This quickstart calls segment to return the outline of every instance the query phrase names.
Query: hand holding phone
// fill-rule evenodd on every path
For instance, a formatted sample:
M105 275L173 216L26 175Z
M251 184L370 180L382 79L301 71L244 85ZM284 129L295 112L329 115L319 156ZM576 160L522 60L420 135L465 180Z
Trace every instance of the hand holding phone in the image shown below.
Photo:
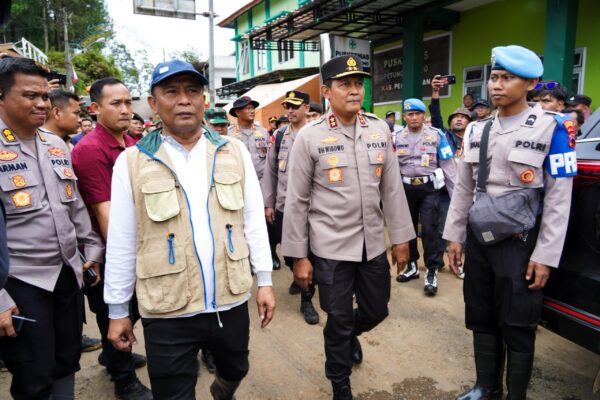
M441 76L437 76L437 78L443 85L443 86L455 84L456 82L456 76L454 75L443 75Z

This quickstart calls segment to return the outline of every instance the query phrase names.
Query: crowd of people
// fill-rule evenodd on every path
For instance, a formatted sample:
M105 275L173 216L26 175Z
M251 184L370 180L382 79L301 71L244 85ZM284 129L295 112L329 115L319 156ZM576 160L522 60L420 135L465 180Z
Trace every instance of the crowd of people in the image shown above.
M457 399L500 399L506 355L508 399L525 399L532 371L536 326L542 309L541 291L552 268L558 265L569 213L572 178L576 173L575 140L580 126L590 114L591 98L581 95L570 96L559 82L539 80L544 68L535 53L518 46L494 47L489 87L490 101L466 95L461 106L443 120L439 97L447 81L434 77L429 112L421 98L404 99L402 115L405 126L397 124L400 112L388 111L384 120L362 110L365 76L360 59L347 55L333 58L321 66L321 96L327 100L327 110L299 89L286 92L281 105L286 115L270 117L265 128L254 119L259 103L246 95L234 100L229 110L205 107L206 78L187 62L175 60L157 64L151 78L149 106L161 122L154 124L132 111L132 97L125 83L109 76L90 86L90 105L83 114L79 96L48 84L47 71L29 59L6 58L0 61L0 196L5 215L10 273L0 298L0 354L12 376L11 395L17 399L72 399L81 352L102 348L97 360L108 372L118 399L194 399L200 359L215 376L209 390L214 399L231 399L249 369L249 299L254 280L257 286L255 298L262 329L274 318L275 305L271 274L284 264L294 272L288 294L299 295L299 309L305 322L313 326L321 320L312 299L318 291L319 307L328 315L324 330L325 372L336 400L353 399L350 378L353 365L364 361L359 337L387 318L392 279L385 231L390 244L396 282L404 283L420 277L419 259L424 263L423 293L434 297L438 292L438 272L447 263L464 284L466 326L472 331L477 378L474 387ZM84 294L98 325L100 340L82 335ZM517 228L496 215L522 209L524 198L532 212ZM136 338L132 327L140 320L144 330L145 356L132 352ZM139 382L135 370L147 365L151 389ZM422 239L423 256L418 252L417 233Z

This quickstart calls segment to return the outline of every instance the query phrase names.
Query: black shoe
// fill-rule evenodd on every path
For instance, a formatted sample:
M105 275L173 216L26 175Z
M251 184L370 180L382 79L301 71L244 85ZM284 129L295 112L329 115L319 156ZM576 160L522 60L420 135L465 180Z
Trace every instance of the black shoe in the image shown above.
M277 258L273 258L272 261L273 262L272 267L273 270L279 270L281 268L281 264L279 259Z
M135 374L131 374L128 378L122 379L124 380L115 381L115 395L118 399L125 400L153 400L153 398L151 390L142 384L139 380Z
M437 294L438 288L438 281L437 277L438 273L436 269L429 269L427 274L425 277L424 291L427 295L431 296L435 296Z
M214 358L210 350L204 349L202 349L202 358L201 356L202 361L207 369L209 373L214 374L216 370L216 366L214 362Z
M474 333L474 354L477 378L475 385L472 389L458 396L455 400L502 400L502 380L504 368L504 355L505 351L502 339L498 336L486 334Z
M350 381L351 380L347 379L343 381L338 383L332 382L333 394L333 400L352 400L353 398L351 388Z
M301 290L300 286L297 285L295 281L293 281L289 288L289 294L292 295L296 295L300 293L301 291Z
M419 273L418 266L416 262L417 261L411 261L407 266L404 272L403 272L396 277L396 281L399 282L407 282L413 279L418 279L419 277Z
M362 348L357 336L353 336L351 340L351 355L352 361L354 364L358 364L362 363L363 357L363 355Z
M534 353L521 353L508 350L507 375L506 381L508 393L506 399L507 400L526 400L527 389L531 378L534 357Z
M100 349L102 347L102 343L100 339L91 338L86 335L82 335L81 340L81 352L89 352Z
M319 315L315 309L311 301L307 300L308 301L303 300L301 303L300 310L304 316L305 321L310 325L318 324L319 320Z
M146 366L147 362L147 360L145 356L136 353L132 353L132 355L134 363L134 368L138 369L139 368ZM102 366L106 367L106 362L104 354L104 352L101 352L98 357L98 363Z
M5 364L3 359L0 358L0 372L7 372L8 370Z

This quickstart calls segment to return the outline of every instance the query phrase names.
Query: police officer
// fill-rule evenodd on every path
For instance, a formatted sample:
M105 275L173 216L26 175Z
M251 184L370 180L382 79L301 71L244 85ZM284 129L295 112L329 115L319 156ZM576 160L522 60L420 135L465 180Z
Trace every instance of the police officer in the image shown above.
M286 193L289 176L288 160L295 139L299 131L306 123L306 114L309 109L309 94L299 91L293 90L287 92L282 104L287 113L290 125L283 127L276 131L274 145L270 147L267 158L267 164L264 171L263 180L261 185L265 204L265 215L268 223L273 226L274 232L271 246L275 247L281 240ZM301 293L301 304L300 308L306 322L311 325L319 323L319 316L311 302L316 288L313 283L309 284L308 290L301 290L294 281L289 290L291 294ZM290 258L285 257L286 265L292 268L293 262Z
M439 251L440 235L438 231L439 197L439 191L445 184L451 197L454 183L456 168L453 159L453 153L444 134L440 130L424 125L426 107L420 99L406 99L404 103L404 116L407 126L400 131L394 133L396 150L402 176L401 180L404 186L411 214L413 225L416 232L420 219L421 225L425 265L428 272L425 278L424 290L427 295L433 296L437 293L438 285L437 276L438 270L442 265L442 255ZM419 277L417 261L419 257L416 238L410 242L410 261L405 271L396 277L397 282L406 282Z
M507 376L508 399L515 400L525 399L534 359L535 328L542 310L542 289L547 281L551 268L558 265L565 237L570 207L572 176L576 175L575 141L576 135L572 121L560 114L543 110L538 104L531 109L526 102L527 91L532 89L543 72L542 62L534 52L519 46L508 46L492 48L492 69L488 83L491 99L498 111L496 116L470 125L465 136L463 160L458 167L458 176L443 236L448 241L451 266L456 274L461 263L461 243L466 239L464 295L466 327L473 331L477 380L473 389L457 398L462 400L501 398L504 363L504 342L508 349ZM495 197L534 187L544 193L536 227L525 234L509 237L494 244L481 244L471 228L467 226L469 211L472 206L478 174L483 132L487 125L489 130L489 142L487 146L487 195Z
M50 106L47 73L32 60L21 58L8 58L0 62L0 200L6 211L10 265L10 276L4 290L0 290L0 352L12 376L11 393L15 399L74 399L74 374L79 368L83 302L82 285L84 269L93 268L98 272L104 249L99 237L93 232L87 210L79 195L67 144L59 137L39 130L47 117Z
M229 120L227 118L225 109L220 108L216 108L214 109L210 109L210 113L205 113L205 116L208 123L208 126L214 130L221 135L228 135L228 128L230 124Z
M259 103L248 96L244 96L234 101L233 105L229 112L232 116L237 118L237 122L229 127L228 134L242 141L251 154L252 159L259 181L262 180L268 148L268 142L269 136L267 131L262 127L255 124L255 110L259 107Z
M389 130L385 122L372 115L359 113L364 97L364 77L370 75L363 71L361 60L350 56L338 56L325 63L321 69L322 82L321 93L331 103L331 110L320 119L305 126L296 137L288 166L290 179L285 203L282 246L284 256L294 257L294 278L305 291L314 278L318 282L320 306L329 315L324 330L326 360L325 369L327 378L332 382L334 399L352 399L349 377L353 363L362 362L362 351L357 336L374 328L388 315L387 305L390 294L390 276L384 233L384 213L392 248L392 259L400 271L408 260L408 241L415 237L397 164L389 140ZM353 310L353 295L359 308Z

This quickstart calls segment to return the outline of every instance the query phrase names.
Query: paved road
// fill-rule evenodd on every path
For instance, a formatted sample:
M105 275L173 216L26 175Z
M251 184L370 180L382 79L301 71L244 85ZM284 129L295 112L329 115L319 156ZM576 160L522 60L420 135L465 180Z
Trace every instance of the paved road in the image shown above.
M401 284L393 281L389 316L377 329L362 336L364 362L354 370L352 378L353 391L357 400L393 400L406 399L435 400L452 399L461 390L472 384L475 376L472 358L471 335L464 327L462 292L462 281L456 279L447 269L440 274L440 292L434 299L423 296L422 280ZM277 308L275 319L267 329L261 330L258 321L255 304L251 304L250 372L238 391L237 399L331 399L331 388L323 373L324 354L322 332L325 315L321 312L321 322L315 326L308 326L299 314L299 296L290 296L287 292L292 273L285 268L273 274L277 299ZM596 369L600 364L600 357L540 328L538 334L537 351L530 396L534 400L553 400L600 399L600 396L592 396L590 390ZM77 374L77 399L112 399L112 385L103 369L96 362L98 351L82 355L82 371ZM209 399L208 387L212 379L210 374L202 367L197 387L197 399ZM0 376L0 399L8 398L9 374L3 372ZM138 325L136 332L140 344L134 350L143 353L143 332ZM97 328L91 324L83 330L93 336L97 336ZM149 383L146 370L142 369L138 372L142 382Z

